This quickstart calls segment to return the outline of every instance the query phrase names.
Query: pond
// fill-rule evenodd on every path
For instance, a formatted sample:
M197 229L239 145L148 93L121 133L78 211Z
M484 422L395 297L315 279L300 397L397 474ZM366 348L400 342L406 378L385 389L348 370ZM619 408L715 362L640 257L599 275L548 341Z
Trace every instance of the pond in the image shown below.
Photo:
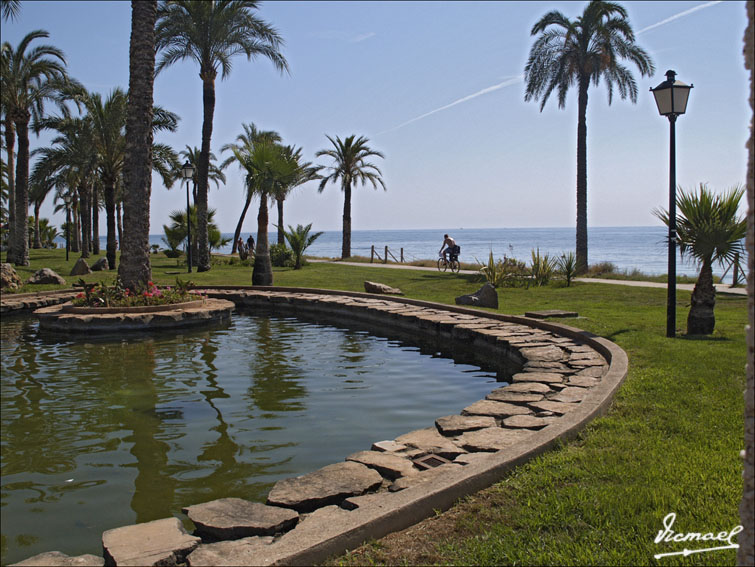
M40 333L32 317L5 317L0 326L1 352L0 408L2 565L56 549L68 554L101 553L101 532L111 528L173 516L184 519L181 507L227 496L263 502L276 480L303 474L343 459L353 452L369 449L372 443L432 425L436 417L458 413L464 406L485 397L504 377L433 342L421 342L388 332L373 334L366 329L321 319L283 317L272 314L235 314L231 325L210 330L117 337L76 338Z

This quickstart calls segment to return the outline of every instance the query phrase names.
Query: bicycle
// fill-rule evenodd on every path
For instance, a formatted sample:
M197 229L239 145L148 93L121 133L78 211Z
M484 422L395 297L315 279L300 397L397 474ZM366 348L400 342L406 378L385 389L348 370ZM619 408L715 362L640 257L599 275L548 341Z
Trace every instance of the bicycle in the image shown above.
M449 260L441 253L437 263L438 270L442 272L446 272L449 268L452 273L459 273L460 269L460 264L457 254L449 254Z

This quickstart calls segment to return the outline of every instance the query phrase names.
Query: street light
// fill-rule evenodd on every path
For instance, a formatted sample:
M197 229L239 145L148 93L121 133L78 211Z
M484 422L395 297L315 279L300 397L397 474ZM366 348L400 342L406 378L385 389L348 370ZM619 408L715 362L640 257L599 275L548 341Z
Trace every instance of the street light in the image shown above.
M677 240L676 229L676 172L675 149L675 124L677 116L685 113L690 92L693 86L675 80L676 72L669 69L666 73L666 80L655 88L651 88L660 114L668 118L670 125L670 163L669 196L669 229L668 272L667 327L666 336L671 338L675 337L676 316L676 244Z
M191 225L190 212L189 189L189 185L187 181L186 185L187 197L187 251L188 273L192 273L192 266ZM193 179L195 170L194 166L187 160L185 164L182 167L181 172L184 179Z

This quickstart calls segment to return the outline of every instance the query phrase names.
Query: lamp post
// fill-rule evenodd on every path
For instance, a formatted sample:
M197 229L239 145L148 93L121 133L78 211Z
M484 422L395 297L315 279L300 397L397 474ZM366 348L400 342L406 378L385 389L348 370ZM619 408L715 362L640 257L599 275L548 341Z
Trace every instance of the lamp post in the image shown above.
M192 273L192 257L191 234L190 204L189 195L189 184L188 180L186 184L187 198L187 253L188 273ZM195 170L194 166L187 160L181 170L183 178L187 180L193 179Z
M676 229L676 171L675 148L675 124L677 116L685 113L690 91L693 86L675 80L676 72L669 69L666 73L666 81L654 88L649 89L653 94L660 114L668 118L670 126L670 157L669 190L668 261L667 324L666 336L671 338L675 337L676 316L676 244L677 240Z

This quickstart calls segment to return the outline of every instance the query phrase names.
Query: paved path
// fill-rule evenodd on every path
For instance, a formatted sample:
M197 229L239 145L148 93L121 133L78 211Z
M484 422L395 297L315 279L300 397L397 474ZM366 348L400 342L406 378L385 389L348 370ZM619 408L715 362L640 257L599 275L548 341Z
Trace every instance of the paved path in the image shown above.
M663 288L667 288L667 283L627 280L621 280L597 278L576 278L575 281L591 283L622 285L642 287ZM373 268L414 270L429 271L437 271L437 268L395 264L344 262L337 261L336 264ZM747 292L746 287L740 287L732 288L727 284L715 284L717 293L746 296ZM691 291L693 290L695 284L677 284L677 289ZM473 270L461 270L461 274L476 274L477 272ZM308 262L331 262L327 260L321 260L309 259Z

